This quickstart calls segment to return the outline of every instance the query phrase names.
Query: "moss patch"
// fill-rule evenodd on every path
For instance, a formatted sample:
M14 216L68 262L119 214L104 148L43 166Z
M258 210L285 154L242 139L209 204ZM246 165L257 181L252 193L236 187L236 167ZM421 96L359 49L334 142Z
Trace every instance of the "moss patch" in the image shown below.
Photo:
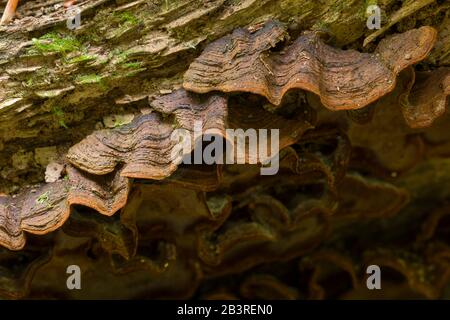
M81 50L82 46L80 42L75 38L71 36L64 36L54 32L45 35L37 39L35 38L32 39L33 44L33 48L30 50L40 53L57 53L65 55L71 52Z
M76 57L72 58L68 60L68 63L72 64L73 63L78 63L92 61L97 59L97 57L98 56L94 55L83 54Z
M61 108L57 107L54 107L52 110L52 112L54 116L60 127L62 127L66 129L68 129L68 127L65 122L65 116L64 112Z

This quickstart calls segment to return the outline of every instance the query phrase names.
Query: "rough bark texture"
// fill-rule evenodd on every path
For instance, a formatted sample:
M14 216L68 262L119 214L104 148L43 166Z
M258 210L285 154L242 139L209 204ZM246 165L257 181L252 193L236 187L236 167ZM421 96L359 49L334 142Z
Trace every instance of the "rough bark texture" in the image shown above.
M271 0L89 0L78 2L81 13L81 28L70 31L66 26L67 15L61 1L21 1L14 22L0 27L0 288L1 298L244 298L248 299L401 298L449 298L450 250L448 223L450 192L450 138L448 110L450 89L450 5L449 1ZM226 141L225 129L280 129L280 171L274 176L260 176L262 159L249 151L242 157L246 164L188 165L174 162L171 153L175 143L169 137L176 128L193 134L195 120ZM373 264L381 266L383 290L366 290L366 266ZM366 6L377 3L383 12L381 30L368 30ZM67 266L78 265L82 271L82 290L67 290ZM197 139L189 151L205 148Z

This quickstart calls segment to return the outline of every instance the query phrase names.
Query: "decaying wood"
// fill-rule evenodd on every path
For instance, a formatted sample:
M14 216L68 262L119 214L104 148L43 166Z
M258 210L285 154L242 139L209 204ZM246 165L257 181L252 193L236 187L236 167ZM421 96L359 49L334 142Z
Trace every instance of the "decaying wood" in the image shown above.
M0 26L0 251L0 298L242 298L246 299L409 298L447 298L450 278L448 221L450 192L450 134L448 129L449 59L449 3L430 0L411 2L388 0L379 4L383 12L382 29L375 31L366 29L366 5L352 0L325 1L293 0L194 1L112 0L78 1L82 22L79 30L66 29L67 12L62 1L21 1L13 20ZM195 122L226 141L226 129L280 129L279 173L269 177L260 174L262 160L246 148L243 164L190 164L173 162L171 133L184 128L193 139ZM378 263L383 270L383 293L366 289L366 266ZM83 290L65 290L67 266L77 264L83 271ZM207 144L195 141L184 155L203 150Z

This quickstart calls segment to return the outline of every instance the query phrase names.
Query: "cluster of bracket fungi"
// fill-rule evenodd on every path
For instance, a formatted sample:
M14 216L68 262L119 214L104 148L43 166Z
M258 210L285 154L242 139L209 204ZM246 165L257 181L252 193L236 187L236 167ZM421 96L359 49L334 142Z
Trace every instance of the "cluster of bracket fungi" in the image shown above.
M449 195L444 184L450 182L449 168L450 138L443 122L450 92L450 67L418 72L413 66L427 57L436 42L437 31L426 26L382 38L373 54L333 48L316 32L305 32L296 39L290 39L283 25L270 21L257 30L240 29L208 45L185 73L183 88L148 101L153 112L136 117L129 125L97 131L70 148L64 161L65 176L58 181L22 191L18 195L0 197L0 244L5 247L0 255L0 261L19 267L2 270L0 292L3 297L121 297L132 298L193 297L213 299L244 298L375 298L381 293L365 290L365 265L378 264L385 270L383 297L416 297L437 298L444 294L450 279L450 248L445 242ZM195 120L201 120L205 129L213 129L223 136L226 128L280 128L280 172L273 176L259 176L259 165L176 165L170 155L176 143L169 138L176 127L193 132ZM63 261L79 265L83 272L83 291L66 291ZM442 205L427 213L426 196L438 192ZM419 226L409 222L411 216L418 220ZM382 237L379 232L396 235ZM24 243L28 232L30 243Z

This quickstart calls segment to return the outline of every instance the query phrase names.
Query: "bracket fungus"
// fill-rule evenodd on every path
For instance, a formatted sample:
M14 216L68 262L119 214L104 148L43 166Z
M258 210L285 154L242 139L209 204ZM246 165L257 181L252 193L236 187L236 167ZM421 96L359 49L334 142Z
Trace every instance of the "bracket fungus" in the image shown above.
M60 227L68 217L70 212L68 203L66 201L67 190L65 182L57 182L44 185L36 190L30 190L24 191L15 197L5 196L0 196L0 243L4 246L12 250L20 250L25 244L25 240L24 231L35 234L44 234L52 231Z
M423 27L385 38L379 44L374 53L361 53L354 50L340 50L327 45L320 37L318 33L306 32L280 51L272 51L282 38L284 28L274 23L267 23L261 30L251 33L244 29L235 30L232 34L211 43L205 50L190 66L184 76L184 89L200 93L206 93L211 91L234 92L248 92L265 96L273 105L279 105L285 93L291 89L302 89L318 94L324 106L332 110L349 110L362 108L394 89L398 73L407 67L424 59L432 49L438 33L431 27Z
M194 123L197 119L202 122L205 129L217 129L219 133L224 131L226 115L226 98L218 96L212 96L208 98L198 97L182 90L158 99L152 103L156 110L173 114L173 119L165 118L158 113L152 113L135 118L131 123L118 128L101 130L94 133L73 147L68 151L67 158L73 165L92 174L100 175L112 172L119 163L124 163L121 175L130 178L155 179L163 179L171 175L176 169L178 164L172 157L172 150L179 141L171 140L171 135L177 125L190 132L194 132Z
M129 183L127 179L115 174L97 177L79 171L75 168L68 166L67 170L68 174L67 178L53 183L44 184L37 188L25 190L15 196L0 196L0 244L12 250L21 250L25 244L25 232L40 235L49 233L61 227L70 215L72 205L82 205L92 208L105 215L111 215L124 206L127 200L129 189Z
M432 71L416 72L412 87L409 92L406 92L402 106L402 111L405 119L408 125L413 128L418 128L429 127L436 119L444 114L448 105L447 96L450 95L450 68L443 67Z

